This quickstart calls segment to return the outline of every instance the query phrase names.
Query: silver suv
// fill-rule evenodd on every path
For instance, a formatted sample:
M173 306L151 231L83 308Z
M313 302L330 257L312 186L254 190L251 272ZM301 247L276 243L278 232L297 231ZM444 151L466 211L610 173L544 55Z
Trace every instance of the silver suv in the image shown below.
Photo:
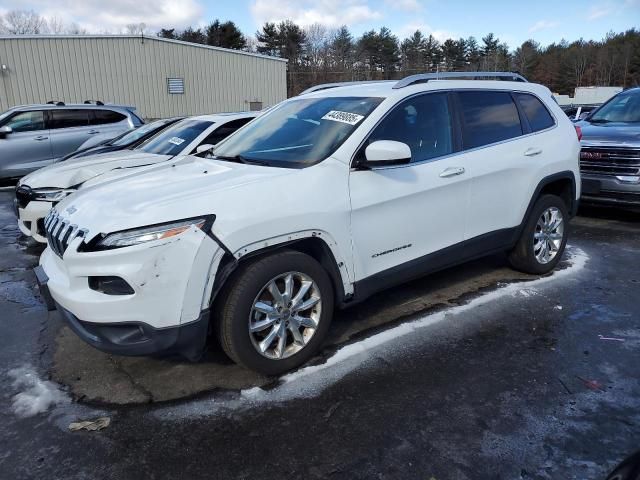
M0 114L0 179L17 178L57 160L74 151L90 137L98 134L109 133L115 136L124 131L145 123L134 113L135 107L106 105L101 102L65 105L61 102L51 102L46 104L19 106Z

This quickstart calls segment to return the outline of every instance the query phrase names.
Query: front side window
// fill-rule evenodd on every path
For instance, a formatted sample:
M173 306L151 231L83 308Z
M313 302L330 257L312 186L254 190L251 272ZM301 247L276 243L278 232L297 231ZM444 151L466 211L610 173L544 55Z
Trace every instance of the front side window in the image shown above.
M13 116L5 123L3 125L11 128L15 132L23 132L36 131L45 129L44 114L42 111L29 111L18 113Z
M241 133L226 140L215 150L215 156L223 159L228 158L280 167L301 168L320 162L329 157L353 132L380 103L383 99L375 97L321 97L319 98L297 98L285 102L259 117L245 127Z
M547 109L539 99L533 95L524 93L515 93L514 95L516 98L526 117L532 132L540 131L552 127L555 123L553 118Z
M170 127L166 128L143 143L136 149L147 153L151 153L163 155L178 155L192 142L209 127L213 124L213 122L200 120L185 119L176 123Z
M53 129L57 129L79 127L89 126L89 109L62 109L60 110L50 110L50 124L49 128Z
M616 96L593 113L587 120L594 123L623 122L640 122L640 90L636 90L619 94Z
M462 91L458 94L463 120L463 144L465 149L474 148L521 136L523 132L516 106L508 92L477 91Z
M405 143L410 147L412 155L411 162L419 162L449 154L453 152L453 141L451 117L446 93L436 93L412 97L402 102L391 111L374 130L368 139L367 144L380 140L391 140Z
M253 119L254 118L247 118L243 119L240 119L228 122L222 125L217 128L204 139L201 143L201 145L209 144L212 145L216 145L217 144Z

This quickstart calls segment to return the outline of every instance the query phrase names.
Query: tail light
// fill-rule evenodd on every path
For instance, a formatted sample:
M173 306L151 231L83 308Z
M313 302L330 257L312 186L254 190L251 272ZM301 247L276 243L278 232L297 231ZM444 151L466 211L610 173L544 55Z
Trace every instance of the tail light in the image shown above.
M582 139L582 130L580 126L574 125L576 133L577 136L579 141Z

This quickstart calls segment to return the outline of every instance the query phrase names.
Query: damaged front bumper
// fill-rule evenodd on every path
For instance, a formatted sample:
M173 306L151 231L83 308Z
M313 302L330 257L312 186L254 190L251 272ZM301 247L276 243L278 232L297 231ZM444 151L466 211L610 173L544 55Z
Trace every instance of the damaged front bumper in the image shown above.
M76 334L87 343L102 351L120 355L149 355L178 353L191 360L199 359L206 342L209 325L209 300L217 263L224 253L216 242L199 230L184 233L167 241L97 252L78 252L80 237L71 243L61 258L50 249L46 249L35 272L42 295L49 309L57 310ZM111 294L96 290L91 281L95 277L118 277L132 287L132 294Z

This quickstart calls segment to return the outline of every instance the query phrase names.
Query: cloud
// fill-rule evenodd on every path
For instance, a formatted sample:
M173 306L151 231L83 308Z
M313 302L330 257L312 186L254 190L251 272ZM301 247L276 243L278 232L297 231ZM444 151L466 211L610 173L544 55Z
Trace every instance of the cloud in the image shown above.
M424 7L419 0L385 0L385 3L389 6L395 9L412 13L424 11Z
M23 0L20 4L20 9L31 9L48 18L56 17L67 23L74 23L92 33L110 32L117 33L125 29L127 24L137 24L144 23L149 31L156 31L162 28L183 28L197 23L205 11L198 0L182 0L178 2L171 0L111 0L107 1L99 0ZM6 8L5 0L0 0L0 9Z
M589 10L587 17L589 21L595 20L609 15L614 12L612 7L606 6L592 6Z
M442 42L448 39L456 39L460 37L456 33L445 30L432 28L429 24L421 21L415 21L404 25L399 29L397 33L400 39L403 39L411 36L416 30L420 30L425 36L431 35L440 42Z
M369 7L365 0L325 0L321 1L311 0L254 0L250 6L250 10L256 24L260 27L266 22L279 22L283 20L290 20L302 26L306 26L317 23L331 27L343 25L351 26L355 24L361 24L373 20L378 20L382 18L382 13Z
M542 30L551 29L556 27L560 25L557 21L541 20L532 25L529 29L529 33L534 33Z

